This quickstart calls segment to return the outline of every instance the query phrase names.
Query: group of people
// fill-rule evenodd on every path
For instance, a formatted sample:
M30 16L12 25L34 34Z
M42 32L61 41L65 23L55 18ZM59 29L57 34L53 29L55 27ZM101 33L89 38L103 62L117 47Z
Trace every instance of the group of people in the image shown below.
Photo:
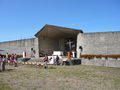
M45 56L43 60L44 60L44 68L48 68L48 61L50 60L51 63L49 64L53 64L58 65L60 64L59 61L59 56L58 55L54 58L55 57L50 57L52 58L48 59L48 55L46 53Z
M15 54L8 54L7 52L6 57L6 62L7 60L8 64L12 64L13 65L14 64L16 68L17 64L17 55Z
M0 55L0 63L1 67L2 65L6 66L4 65L7 61L8 64L11 64L15 66L16 68L17 66L17 55L15 54L10 54L6 53L6 55Z

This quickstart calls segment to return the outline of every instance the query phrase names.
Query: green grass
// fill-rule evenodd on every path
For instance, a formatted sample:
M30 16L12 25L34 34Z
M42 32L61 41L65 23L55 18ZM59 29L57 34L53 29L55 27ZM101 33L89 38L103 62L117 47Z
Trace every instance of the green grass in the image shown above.
M0 90L13 90L9 84L8 83L0 82Z
M97 66L78 65L72 66L49 66L49 68L47 69L42 68L44 67L37 67L29 65L21 65L17 67L18 68L11 66L6 66L7 69L11 69L11 70L3 72L0 72L0 90L120 90L120 68L103 67Z

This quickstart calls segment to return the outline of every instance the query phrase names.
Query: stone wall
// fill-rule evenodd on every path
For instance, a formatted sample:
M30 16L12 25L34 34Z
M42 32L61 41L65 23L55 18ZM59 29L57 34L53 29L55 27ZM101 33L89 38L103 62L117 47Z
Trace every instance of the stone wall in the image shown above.
M103 59L89 59L91 60L87 59L82 59L81 62L81 64L86 65L92 65L101 66L114 67L120 67L120 58L119 60L111 59L110 60L108 59L109 60Z
M77 55L78 59L80 55L80 51L79 46L82 46L83 49L82 54L120 54L120 31L115 31L117 32L104 32L88 33L78 34L77 41Z
M25 39L12 41L4 42L0 42L0 49L5 50L0 52L1 53L3 53L4 54L8 52L10 54L14 53L18 54L22 54L24 50L25 52L26 50L27 56L27 57L31 57L32 52L31 49L32 47L34 51L35 49L35 53L38 54L38 50L37 46L38 46L37 42L37 38L32 38L28 39Z

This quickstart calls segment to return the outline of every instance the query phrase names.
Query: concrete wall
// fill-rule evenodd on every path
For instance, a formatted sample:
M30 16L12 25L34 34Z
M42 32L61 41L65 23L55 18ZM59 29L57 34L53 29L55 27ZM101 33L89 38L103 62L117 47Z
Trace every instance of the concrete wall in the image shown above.
M39 52L42 53L50 55L54 54L53 53L53 51L63 51L64 49L64 39L63 38L57 39L59 38L55 38L43 37L39 37Z
M7 53L8 51L9 54L14 53L18 54L22 54L23 51L26 51L27 55L27 57L31 57L32 51L31 53L31 48L33 48L33 51L34 49L37 55L35 56L38 56L38 47L36 46L38 46L37 42L37 38L29 38L31 39L27 39L12 41L4 42L0 42L0 49L5 50L1 52L0 53Z
M81 64L86 65L92 65L101 66L114 67L120 67L120 59L118 60L113 60L115 59L111 60L107 60L103 59L105 60L99 59L92 59L90 60L86 59L82 59Z
M59 44L58 40L54 38L53 40L53 38L43 37L39 37L39 52L42 53L50 55L54 52L52 51L59 50Z
M120 54L120 31L115 31L117 32L104 32L88 33L78 34L77 41L77 57L81 56L80 55L80 51L79 46L82 46L83 49L82 54Z

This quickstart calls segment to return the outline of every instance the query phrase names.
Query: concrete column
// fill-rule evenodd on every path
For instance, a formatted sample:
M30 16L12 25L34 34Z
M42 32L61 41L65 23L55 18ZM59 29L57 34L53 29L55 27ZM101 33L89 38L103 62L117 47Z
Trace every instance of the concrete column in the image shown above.
M77 54L77 58L80 58L80 54L81 52L79 48L80 45L81 47L80 42L81 44L80 40L82 33L79 33L77 36L77 49L76 47Z
M35 38L35 58L39 58L39 43L38 38Z
M80 58L80 52L78 48L77 53L77 58Z

